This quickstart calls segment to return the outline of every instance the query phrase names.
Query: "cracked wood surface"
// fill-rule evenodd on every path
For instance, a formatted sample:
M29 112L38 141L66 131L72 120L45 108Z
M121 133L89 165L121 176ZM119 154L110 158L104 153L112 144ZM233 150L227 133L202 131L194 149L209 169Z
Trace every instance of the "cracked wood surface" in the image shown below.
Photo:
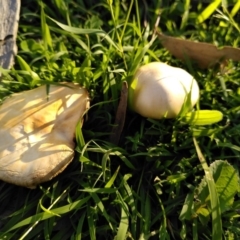
M0 0L0 66L4 68L4 69L8 69L11 68L14 63L14 56L15 56L17 52L16 39L17 35L19 18L20 10L20 4L21 4L20 0Z

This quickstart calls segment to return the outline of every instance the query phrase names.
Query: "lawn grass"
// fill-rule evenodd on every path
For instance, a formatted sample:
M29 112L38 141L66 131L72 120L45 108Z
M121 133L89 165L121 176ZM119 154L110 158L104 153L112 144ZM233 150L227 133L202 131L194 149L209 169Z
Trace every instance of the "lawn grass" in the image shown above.
M74 160L62 174L32 190L0 182L0 239L118 239L240 239L240 189L239 185L240 129L239 119L240 91L240 64L230 61L226 67L226 73L220 73L218 68L200 69L193 63L185 64L168 53L154 34L154 27L160 14L159 30L168 35L215 44L220 47L226 45L239 47L239 26L240 18L238 11L240 7L238 1L224 1L222 7L220 1L215 1L211 4L199 1L170 1L164 4L160 1L128 1L60 0L42 1L26 0L22 2L20 23L17 43L19 48L15 66L10 70L2 70L4 76L0 85L0 96L2 100L11 93L31 89L43 84L56 83L66 81L78 82L89 90L91 97L91 107L82 129L76 128L76 154ZM198 108L220 110L225 117L219 123L199 127L182 124L179 119L163 120L146 119L128 110L124 127L118 146L112 144L109 140L116 113L123 81L130 80L139 66L154 61L162 61L174 66L181 67L190 72L198 82L201 92ZM232 173L228 183L220 180ZM235 186L232 179L236 180ZM229 188L229 192L224 191Z

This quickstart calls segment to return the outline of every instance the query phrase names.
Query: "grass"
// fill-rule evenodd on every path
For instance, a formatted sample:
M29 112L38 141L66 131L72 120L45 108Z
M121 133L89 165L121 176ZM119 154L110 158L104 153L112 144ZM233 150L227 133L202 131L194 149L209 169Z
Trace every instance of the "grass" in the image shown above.
M76 132L76 154L74 160L62 174L32 190L0 182L0 239L156 239L240 239L240 189L239 185L240 129L239 121L240 89L240 63L229 62L226 68L227 74L219 73L218 69L200 69L194 64L187 65L171 56L154 35L153 28L161 12L161 19L158 27L163 32L172 36L213 43L220 47L226 45L239 47L239 5L238 1L219 1L209 4L198 1L171 1L163 4L162 1L111 1L58 0L42 1L25 0L22 4L18 38L18 55L13 70L2 70L4 76L0 85L0 96L2 100L11 93L31 89L40 85L65 81L77 82L88 88L91 96L91 108L82 129ZM221 111L225 116L221 122L212 125L191 127L176 120L156 120L144 118L127 110L125 126L118 146L111 144L109 140L118 104L122 82L131 79L138 66L152 61L161 61L186 69L197 79L201 90L200 109L213 109ZM214 170L216 160L226 160L229 164L229 172L223 176L223 170ZM228 183L220 182L232 173ZM225 187L229 193L225 198L224 191ZM209 187L204 187L206 178ZM234 178L237 184L231 184Z

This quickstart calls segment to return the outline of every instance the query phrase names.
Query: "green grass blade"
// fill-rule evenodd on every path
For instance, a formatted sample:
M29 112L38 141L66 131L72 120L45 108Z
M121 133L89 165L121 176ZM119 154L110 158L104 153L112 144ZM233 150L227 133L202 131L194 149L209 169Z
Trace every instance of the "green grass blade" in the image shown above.
M31 67L29 65L21 56L17 55L16 56L18 63L20 66L22 70L26 71L26 74L30 75L29 80L29 82L32 86L32 82L35 81L39 81L40 79L39 75L36 72L32 71Z
M118 51L120 51L119 47L116 44L110 37L107 33L100 29L91 29L79 28L66 25L59 22L50 17L47 17L51 20L56 23L59 27L68 32L76 34L97 34L99 36L103 37L103 39L107 40L110 44L111 45L115 47Z
M166 212L163 204L161 199L158 196L160 207L161 205L161 209L163 214L163 218L159 231L159 238L163 240L167 239L168 236L169 238L167 230L167 221Z
M201 13L197 18L197 21L199 24L203 22L209 18L214 12L218 7L221 4L222 0L215 0L211 2Z
M180 29L184 29L187 24L189 16L189 10L191 1L189 0L185 0L184 3L184 12L182 17L181 26L180 24Z
M82 192L95 193L101 193L105 194L103 193L108 194L114 193L118 190L117 189L111 188L89 188L85 187L84 189L78 190Z
M75 130L77 145L78 143L78 148L79 148L81 152L82 150L82 156L88 159L89 158L88 155L87 151L83 151L84 148L86 144L85 145L85 141L82 133L82 121L79 121L76 127L76 132Z
M131 3L128 10L124 25L123 29L121 33L120 41L122 42L123 36L124 36L127 24L129 22L129 18L132 8L134 0L131 0Z
M232 16L230 17L233 17L239 12L240 8L240 1L236 1L235 5L234 6L231 11L230 15Z
M106 171L108 170L107 165L107 164L110 160L109 155L110 155L110 151L108 152L107 152L103 155L102 162L102 166L103 180L105 183L106 179Z
M122 207L121 210L121 216L120 223L119 225L117 234L115 240L125 240L126 238L129 225L128 216L124 209L124 207ZM126 209L127 207L126 203L125 205L124 203L125 207Z
M30 65L29 67L29 63L28 65L27 63L21 56L17 55L16 57L19 64L22 70L25 70L31 72L32 71Z
M50 218L54 216L52 213L44 212L42 213L40 213L27 218L21 221L12 227L7 231L5 232L9 232L26 225L37 222L38 221L42 221L46 219ZM89 195L88 197L82 198L82 199L67 205L54 209L51 210L51 212L53 212L56 214L60 215L74 210L77 209L86 203L87 203L90 198Z
M110 217L106 210L106 208L105 208L103 203L96 193L91 193L91 195L92 197L99 209L102 213L103 215L106 219L108 223L111 230L113 230L112 220L113 220L111 216Z
M53 216L61 217L59 216L61 215L57 214L49 209L47 209L43 206L42 201L41 199L40 202L41 203L39 203L42 210L47 213Z
M208 166L204 157L195 138L193 138L194 143L197 153L199 159L203 169L205 173L207 183L209 191L210 197L211 206L212 224L212 239L214 240L216 239L221 240L222 238L222 226L221 213L219 200L218 195L213 177Z
M118 173L120 169L120 166L118 166L117 170L115 172L106 184L105 187L106 188L111 188L111 187L114 183L114 182L117 177Z
M52 50L52 40L49 28L47 23L46 22L46 18L44 10L44 5L41 0L40 2L41 8L41 23L42 37L44 41L45 50L49 49L48 48L49 46Z
M144 236L148 236L151 231L150 232L151 220L151 206L149 194L147 192L146 197L144 203L144 213L143 218L144 216L144 221L143 228Z
M84 212L81 216L78 222L78 226L77 227L75 236L75 240L80 240L82 239L82 235L83 225L86 215L86 212Z
M129 211L131 212L131 219L130 230L133 237L135 240L137 237L137 221L138 215L137 206L138 199L135 197L134 196L135 192L132 190L127 181L131 176L129 175L125 175L122 179L122 183L124 187L124 191L126 195L124 201L122 204L124 207L124 202L126 203L128 207L128 208L127 208L125 208L125 212L129 207ZM118 194L119 198L121 197ZM130 214L128 213L127 213L128 215Z
M194 194L193 192L187 195L183 206L180 214L179 219L182 221L186 220L190 220L191 219L193 207Z
M94 218L94 211L90 208L92 207L88 206L87 211L88 227L88 229L90 237L91 240L96 240L96 227L94 221L95 223Z

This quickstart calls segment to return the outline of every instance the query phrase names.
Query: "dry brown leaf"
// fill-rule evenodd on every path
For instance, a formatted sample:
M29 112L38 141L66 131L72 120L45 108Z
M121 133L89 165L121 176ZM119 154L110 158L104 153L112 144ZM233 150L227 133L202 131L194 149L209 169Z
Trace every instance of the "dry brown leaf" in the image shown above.
M157 32L159 38L163 46L173 55L177 58L185 61L190 60L195 62L202 68L206 68L215 66L217 64L224 64L226 60L240 61L240 49L228 46L222 47L224 48L219 49L212 44L201 42L195 42L188 40L181 39L164 35L164 34Z
M37 184L47 181L63 171L73 158L74 154L74 141L75 129L78 122L82 117L89 105L88 94L87 90L71 83L66 83L67 86L59 86L51 85L49 89L49 96L46 92L46 86L42 86L32 90L15 94L8 99L4 101L0 108L0 179L10 183L31 188L35 188Z

